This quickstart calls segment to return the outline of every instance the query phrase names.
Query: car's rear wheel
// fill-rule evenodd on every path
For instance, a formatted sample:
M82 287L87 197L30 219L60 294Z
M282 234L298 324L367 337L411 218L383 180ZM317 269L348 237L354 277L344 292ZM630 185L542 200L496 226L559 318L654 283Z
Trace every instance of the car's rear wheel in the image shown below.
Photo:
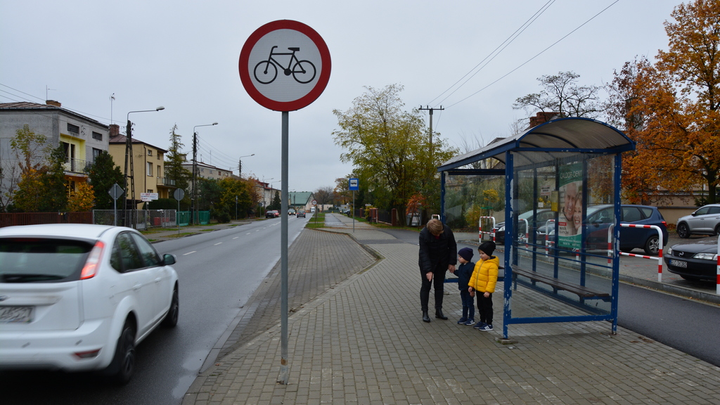
M113 360L107 370L113 380L120 384L127 384L130 380L134 372L136 359L135 344L135 327L131 320L127 319L118 338L115 354Z
M720 235L720 224L718 224L715 228L715 236Z
M651 236L646 242L644 248L646 255L651 255L653 256L658 255L659 251L659 237L657 236Z
M162 323L162 327L171 328L176 326L178 322L179 316L179 299L177 285L173 291L171 302L168 312Z
M688 238L689 236L689 229L686 223L681 223L677 225L677 233L680 238Z

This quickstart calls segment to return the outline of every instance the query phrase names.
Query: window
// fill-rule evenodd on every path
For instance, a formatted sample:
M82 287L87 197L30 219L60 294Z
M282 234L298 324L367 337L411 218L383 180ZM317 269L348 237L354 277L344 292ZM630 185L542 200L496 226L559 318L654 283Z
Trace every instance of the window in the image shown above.
M102 150L94 148L92 148L93 163L94 162L96 162L99 156L102 152Z
M116 239L113 247L113 251L111 259L111 265L120 272L126 272L141 268L144 266L143 257L141 257L129 233L121 233Z
M153 164L151 162L147 162L147 175L148 177L152 177L153 175Z
M76 134L76 135L79 134L79 126L68 123L67 124L67 130L69 133Z
M94 131L92 133L92 138L96 140L102 141L102 134Z
M161 170L161 166L159 165L157 165L156 171L156 175L157 177L161 177L162 175Z
M147 156L153 156L152 150L151 149L147 149Z
M642 216L640 212L637 208L633 207L624 207L623 210L623 220L627 222L634 222L638 221L642 219Z

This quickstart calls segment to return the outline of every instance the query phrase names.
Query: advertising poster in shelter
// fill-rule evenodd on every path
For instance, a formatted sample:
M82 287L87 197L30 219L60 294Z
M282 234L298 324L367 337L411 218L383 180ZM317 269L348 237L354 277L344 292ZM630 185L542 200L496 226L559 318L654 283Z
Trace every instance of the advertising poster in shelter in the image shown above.
M582 163L575 163L561 166L559 173L560 177L559 186L561 205L558 223L559 234L558 239L558 246L562 248L575 249L580 249L582 240L582 225L583 221L582 214L582 187L583 189Z

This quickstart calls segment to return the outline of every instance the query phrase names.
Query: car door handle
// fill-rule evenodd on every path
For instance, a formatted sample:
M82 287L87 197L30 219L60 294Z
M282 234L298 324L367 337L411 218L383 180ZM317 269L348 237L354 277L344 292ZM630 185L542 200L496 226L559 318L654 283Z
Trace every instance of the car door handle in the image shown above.
M162 279L161 277L157 277L155 280L156 283L160 282Z
M133 286L133 290L138 290L142 288L142 284L137 284Z

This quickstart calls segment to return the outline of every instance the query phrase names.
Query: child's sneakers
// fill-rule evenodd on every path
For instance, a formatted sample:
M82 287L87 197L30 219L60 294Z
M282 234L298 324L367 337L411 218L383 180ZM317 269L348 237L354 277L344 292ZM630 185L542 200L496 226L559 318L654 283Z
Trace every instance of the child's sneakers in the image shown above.
M469 319L463 324L469 326L473 326L475 322L474 321L473 319Z
M458 324L462 325L466 324L466 323L468 319L465 317L463 317L459 319L457 323Z
M491 331L493 330L493 326L490 324L484 324L482 327L478 328L478 330L483 331Z

